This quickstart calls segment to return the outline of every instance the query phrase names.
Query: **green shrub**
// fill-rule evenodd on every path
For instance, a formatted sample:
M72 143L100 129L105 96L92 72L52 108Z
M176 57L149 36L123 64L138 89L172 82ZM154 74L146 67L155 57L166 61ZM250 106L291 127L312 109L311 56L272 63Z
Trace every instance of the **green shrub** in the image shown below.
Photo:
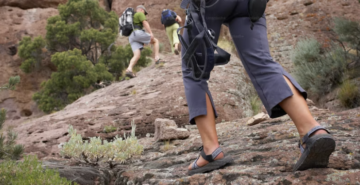
M11 161L5 161L0 164L0 184L5 185L63 185L72 185L72 183L65 178L60 177L59 173L57 171L49 169L43 169L41 162L39 162L36 156L26 156L23 162L18 162L10 160Z
M69 157L79 161L93 164L97 164L101 161L110 163L110 167L112 162L125 163L129 159L135 155L140 155L143 151L143 146L139 144L135 134L136 125L132 122L132 130L130 138L124 135L125 140L116 136L112 142L109 142L105 140L102 140L98 137L93 137L84 142L82 137L79 133L78 135L77 132L71 125L69 129L70 139L67 143L66 142L63 146L60 153L63 157Z
M360 32L360 24L357 22L356 22L343 18L338 17L334 19L334 30L338 37L340 41L345 42L349 47L358 51L360 50L360 36L359 38Z
M108 133L114 132L118 129L114 126L112 125L108 125L104 127L103 132Z
M57 68L57 72L53 72L49 80L41 84L41 90L34 94L33 98L37 103L40 109L46 112L50 112L54 110L59 110L68 104L73 102L85 94L86 90L93 84L99 81L105 80L110 81L112 80L112 76L107 70L105 65L100 63L94 66L86 57L82 55L81 51L77 49L73 49L75 50L64 52L59 52L53 55L50 61L55 64Z
M26 36L20 41L19 46L19 56L24 60L21 65L20 67L24 73L29 73L35 70L40 70L42 61L44 59L44 55L43 50L44 50L46 41L40 36L36 37L32 41L30 37Z
M16 145L15 141L18 135L10 130L7 133L7 137L3 136L2 132L0 135L0 159L5 159L3 158L10 159L16 159L20 158L20 157L23 152L23 146L21 145ZM2 124L5 122L6 116L6 111L5 109L1 109L0 112L0 129L2 128Z
M2 89L6 89L15 90L16 85L20 82L20 76L13 76L9 78L9 82L5 85L1 87L0 86L0 90Z
M323 49L319 42L314 39L306 39L298 42L293 52L292 59L294 63L295 72L295 76L300 84L304 89L309 90L317 94L323 94L327 93L342 82L346 68L346 61L343 49L338 46L334 45L328 50Z
M338 94L338 97L341 103L344 107L351 108L358 107L356 106L360 105L360 97L359 88L353 83L348 80L341 85L340 90Z
M250 99L250 103L252 108L253 114L254 115L255 115L261 112L262 103L260 99L257 95L253 95L255 96L251 96Z

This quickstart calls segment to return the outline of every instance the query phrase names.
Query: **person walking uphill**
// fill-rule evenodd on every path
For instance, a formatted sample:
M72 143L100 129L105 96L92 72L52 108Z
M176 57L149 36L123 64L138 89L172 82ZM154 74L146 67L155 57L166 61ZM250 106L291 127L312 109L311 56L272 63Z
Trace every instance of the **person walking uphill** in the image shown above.
M185 29L180 40L183 46L182 51L183 58L182 63L183 81L185 89L186 98L189 110L189 123L197 125L203 143L199 157L188 167L188 174L192 175L197 173L201 173L217 169L233 161L232 156L226 156L219 146L218 138L216 130L215 121L217 114L211 94L209 90L207 82L210 78L210 72L218 61L211 51L209 44L205 47L200 47L194 53L193 48L189 49L187 48L194 45L200 40L196 38L206 38L204 43L217 43L219 36L221 25L224 24L229 27L232 38L242 62L262 102L271 118L274 118L288 114L294 123L300 136L299 147L301 152L301 156L292 170L304 170L310 168L326 167L329 161L329 157L334 150L336 145L334 140L330 133L315 120L311 114L306 102L307 94L303 88L282 68L280 64L276 63L270 55L267 34L266 20L263 14L265 10L266 4L266 0L258 0L265 3L263 11L258 17L255 23L251 14L257 11L251 9L256 1L256 0L234 0L230 1L212 0L207 0L205 5L205 0L197 0L201 2L199 4L189 0L183 0L182 7L189 6L188 12L191 14L186 16L192 16L192 21L187 18ZM198 70L193 64L189 65L191 56L194 56L199 67L206 65L202 70L207 70L209 74L199 78L194 77L194 73ZM203 49L208 56L205 62L203 52L198 56L199 49ZM200 46L204 44L198 44Z
M177 34L177 30L179 27L179 23L183 22L182 21L181 17L177 15L174 11L167 9L165 9L162 11L161 22L165 27L168 38L170 42L171 48L172 53L175 53L177 56L179 53L179 39Z
M159 50L159 43L158 39L155 38L153 34L149 24L146 19L146 15L148 14L144 6L140 5L136 7L136 12L133 17L133 22L134 30L131 34L129 38L129 41L133 52L133 56L126 71L126 76L132 78L136 76L133 72L133 67L134 67L141 56L141 51L143 48L145 44L152 44L154 47L155 59L156 63L160 63Z

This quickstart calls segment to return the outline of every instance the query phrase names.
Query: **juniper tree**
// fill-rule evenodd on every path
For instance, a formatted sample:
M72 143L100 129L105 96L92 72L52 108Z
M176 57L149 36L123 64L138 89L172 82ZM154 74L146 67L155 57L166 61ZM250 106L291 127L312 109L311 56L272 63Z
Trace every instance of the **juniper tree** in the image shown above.
M91 87L95 83L100 81L105 80L111 81L113 77L107 70L106 66L101 63L94 65L83 55L79 49L75 49L68 51L55 53L51 58L51 62L54 63L57 68L57 72L53 72L50 79L46 81L41 84L41 90L34 95L33 98L37 103L40 109L45 112L49 112L61 109L66 105L73 102L85 94L85 91Z
M108 12L99 6L98 0L69 0L67 3L58 7L59 15L48 19L46 39L47 40L49 49L53 51L62 51L71 50L75 48L80 49L83 55L94 64L98 63L99 58L116 39L118 32L118 16L113 12Z
M20 42L19 45L19 56L24 59L25 59L22 63L20 67L21 68L23 72L28 73L32 72L34 70L40 70L42 65L41 64L46 54L46 52L44 52L44 49L46 41L40 36L34 38L32 41L30 37L25 36Z

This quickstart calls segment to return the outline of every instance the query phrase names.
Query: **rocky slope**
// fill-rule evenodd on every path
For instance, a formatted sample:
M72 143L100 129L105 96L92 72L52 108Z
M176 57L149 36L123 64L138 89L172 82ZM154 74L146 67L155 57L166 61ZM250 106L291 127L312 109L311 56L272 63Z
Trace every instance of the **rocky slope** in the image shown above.
M96 91L77 100L77 101L58 112L38 118L23 118L6 122L7 126L16 126L15 130L18 134L18 143L25 145L25 151L29 153L37 153L40 157L49 156L58 156L58 145L68 140L67 131L70 124L86 137L100 136L103 138L111 138L116 135L120 135L131 130L131 122L134 121L137 125L136 135L143 137L148 133L154 133L154 127L153 123L156 118L167 118L175 120L178 126L182 126L188 123L188 110L185 97L179 56L165 55L164 59L167 61L164 65L152 65L140 71L135 79L115 83L108 87ZM233 57L230 63L225 66L216 67L209 82L209 86L215 101L215 105L220 115L216 122L221 122L230 121L235 119L252 115L250 101L246 98L250 96L250 85L244 82L247 78L245 75L244 70L239 59ZM117 131L109 134L103 133L103 128L108 125L112 125L116 127Z
M298 135L295 127L288 116L275 119L269 119L254 126L246 126L247 118L217 124L217 129L220 144L226 153L234 158L234 163L223 168L210 173L187 176L187 166L196 159L199 153L197 149L201 146L201 139L195 126L187 126L191 133L189 138L184 140L174 140L169 143L163 142L156 142L153 137L140 139L140 143L146 147L142 156L133 159L126 164L117 165L111 170L107 166L95 167L86 166L74 163L70 164L63 160L51 158L45 158L44 165L48 167L60 170L61 175L82 184L92 185L98 184L107 185L111 184L120 185L139 185L143 184L154 185L201 185L207 185L214 184L218 185L259 184L279 185L316 184L349 184L354 185L360 183L360 144L360 108L337 113L311 106L311 112L320 123L331 131L337 142L336 150L331 156L328 168L314 169L292 172L292 168L300 154L298 147Z
M242 119L224 123L218 124L217 129L219 137L219 141L226 153L235 159L234 163L222 169L206 174L198 174L190 177L186 175L187 171L187 167L198 155L197 148L201 146L201 142L200 137L196 128L192 126L188 127L191 131L191 135L189 139L172 141L169 147L164 143L157 143L150 139L141 139L146 147L144 155L139 158L135 163L118 167L119 172L116 178L118 184L175 184L180 185L191 184L195 185L202 184L274 184L282 185L301 184L360 184L360 150L359 146L360 122L360 108L342 112L335 113L330 111L312 107L311 110L313 114L320 123L330 129L335 137L337 143L336 150L330 157L330 161L329 168L323 169L311 169L304 171L292 172L292 168L300 154L298 147L298 135L295 127L288 116L275 119L271 119L254 126L248 126L245 124L247 119Z

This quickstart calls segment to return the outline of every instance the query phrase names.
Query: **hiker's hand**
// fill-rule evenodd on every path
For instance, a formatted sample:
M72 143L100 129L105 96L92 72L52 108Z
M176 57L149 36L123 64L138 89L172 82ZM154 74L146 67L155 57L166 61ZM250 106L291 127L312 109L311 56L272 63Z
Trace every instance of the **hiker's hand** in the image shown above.
M182 22L182 20L180 16L177 16L176 19L177 22L180 23Z
M152 41L154 39L154 35L152 33L150 35Z

